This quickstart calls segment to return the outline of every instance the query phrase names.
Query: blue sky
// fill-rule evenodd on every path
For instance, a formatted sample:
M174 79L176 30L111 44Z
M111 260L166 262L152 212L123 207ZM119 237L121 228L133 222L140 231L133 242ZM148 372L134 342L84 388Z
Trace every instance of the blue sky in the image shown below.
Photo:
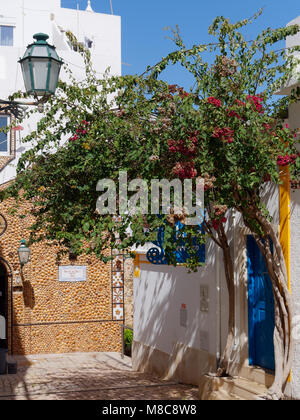
M250 17L263 6L264 13L255 24L248 27L247 32L247 39L253 39L257 32L266 27L277 27L284 26L291 20L300 15L300 5L299 0L253 0L244 2L240 0L118 0L112 0L113 13L122 17L122 62L129 64L122 67L123 74L141 74L148 65L153 65L175 48L174 44L165 37L169 34L163 28L178 25L184 40L187 46L199 43L204 43L209 41L207 30L213 19L218 15L222 15L234 21ZM179 68L175 67L165 72L163 78L171 83L177 83L188 89L189 79ZM92 7L96 12L110 13L110 0L91 0ZM77 0L60 0L63 7L76 8ZM79 9L86 9L87 0L79 0Z

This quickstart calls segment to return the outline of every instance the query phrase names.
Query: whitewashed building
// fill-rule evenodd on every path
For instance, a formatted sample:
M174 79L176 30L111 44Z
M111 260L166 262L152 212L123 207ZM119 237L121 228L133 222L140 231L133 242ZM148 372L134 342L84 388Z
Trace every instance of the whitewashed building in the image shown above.
M66 35L66 31L71 31L81 43L90 49L93 65L99 77L109 68L112 75L121 75L121 18L118 16L94 12L87 0L87 10L78 10L62 8L60 0L12 0L8 1L1 1L0 8L0 99L7 99L9 95L19 90L25 91L21 67L18 61L24 55L27 45L34 42L33 35L41 32L49 35L48 42L56 47L57 53L69 67L78 81L83 80L85 76L83 59L72 47ZM10 135L5 142L5 134L1 133L0 156L11 157L7 165L1 165L0 174L0 185L14 178L17 159L24 150L24 146L20 142L20 136L24 137L34 129L35 118L24 123L24 131L17 134L17 145L10 144ZM0 116L0 126L7 126L8 117ZM60 79L68 81L68 76L62 68Z

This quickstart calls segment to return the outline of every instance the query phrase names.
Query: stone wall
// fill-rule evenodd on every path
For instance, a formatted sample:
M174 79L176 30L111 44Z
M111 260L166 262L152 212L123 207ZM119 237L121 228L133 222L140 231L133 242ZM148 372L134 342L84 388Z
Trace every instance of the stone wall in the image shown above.
M70 261L68 256L63 258L59 265L82 265L87 267L87 277L85 282L60 282L58 274L59 268L57 260L58 247L41 243L31 245L31 261L25 265L21 273L17 251L21 238L28 239L28 227L32 221L31 217L27 217L23 220L8 213L8 201L0 204L0 213L4 215L7 220L7 229L0 239L0 255L8 273L12 270L13 278L13 290L11 294L11 277L8 277L8 344L10 351L13 344L13 354L59 353L67 352L110 351L121 351L121 345L122 301L113 299L111 264L104 264L92 256L79 256L76 261ZM13 343L11 343L11 295L13 299ZM22 206L22 210L29 211L31 204L27 202ZM132 319L131 310L127 310L128 322ZM122 292L121 288L114 291Z

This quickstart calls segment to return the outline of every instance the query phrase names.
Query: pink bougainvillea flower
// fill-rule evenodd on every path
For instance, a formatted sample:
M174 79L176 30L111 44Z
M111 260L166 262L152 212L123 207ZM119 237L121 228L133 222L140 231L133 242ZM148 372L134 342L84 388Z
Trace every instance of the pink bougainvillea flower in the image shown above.
M263 124L266 131L272 130L270 129L272 128L271 124L265 123Z
M212 137L216 138L220 138L222 141L226 141L228 143L233 143L234 139L234 130L228 127L221 128L217 127L214 131L212 135Z
M172 171L172 173L182 179L186 179L195 178L197 175L197 171L194 167L194 163L192 162L186 162L180 163L178 161Z
M264 176L263 181L266 182L270 182L271 180L271 176L272 175L268 174Z
M241 119L241 116L236 113L235 111L231 110L232 111L228 110L228 113L229 117L238 117L236 118Z
M213 136L211 137L218 138L222 137L223 133L223 129L219 128L215 128L213 134L211 135Z
M213 105L218 108L221 107L221 101L219 99L215 98L212 96L213 97L209 97L207 100L208 103Z
M294 154L290 155L287 154L286 156L279 155L277 159L277 165L280 166L286 166L290 164L295 164L297 157L298 156Z
M196 151L196 146L198 143L198 138L195 136L190 136L187 141L184 139L177 140L171 139L168 140L168 145L170 153L174 153L178 152L185 156L187 156L191 157L195 155Z
M20 131L24 130L23 126L19 125L11 128L13 129L11 130L16 131Z
M69 139L72 143L73 142L79 139L79 136L77 135L75 135Z
M235 100L235 103L239 105L240 106L241 106L245 107L246 104L244 104L246 103L239 100Z
M215 219L211 220L211 223L212 227L216 230L218 230L220 226L220 224L223 224L227 222L227 218L225 217L224 217L220 220Z
M257 112L261 113L263 114L264 112L263 107L261 103L263 100L261 96L259 95L248 95L247 98L247 100L253 104Z
M281 156L278 156L277 161L278 166L287 166L289 163L290 162L289 155L283 156L279 155Z
M220 229L219 228L219 221L215 220L213 220L211 221L212 227L216 230Z
M171 153L176 153L177 152L177 148L175 146L171 146L170 145L169 150Z
M179 94L181 98L184 98L189 96L189 93L184 91L185 92L183 92Z

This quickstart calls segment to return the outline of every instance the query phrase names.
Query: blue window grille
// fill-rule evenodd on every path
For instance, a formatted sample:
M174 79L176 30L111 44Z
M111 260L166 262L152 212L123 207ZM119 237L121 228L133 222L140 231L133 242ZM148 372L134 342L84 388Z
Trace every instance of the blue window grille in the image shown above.
M163 247L164 235L164 230L161 226L158 231L158 235L157 240L152 243L157 247L150 248L147 253L146 256L149 262L156 265L163 265L168 264ZM178 246L175 252L176 260L177 264L185 264L190 257L189 253L188 253L184 244L184 239L179 239ZM204 263L206 258L205 244L200 244L195 236L193 241L193 245L195 248L197 257L199 258L199 262ZM179 222L176 223L176 228L180 229L183 225ZM199 229L203 233L205 232L200 225Z
M6 132L0 131L0 152L8 152L8 136ZM0 129L6 128L8 125L8 117L6 116L0 116Z
M0 25L0 45L3 46L13 46L13 26L6 26Z

